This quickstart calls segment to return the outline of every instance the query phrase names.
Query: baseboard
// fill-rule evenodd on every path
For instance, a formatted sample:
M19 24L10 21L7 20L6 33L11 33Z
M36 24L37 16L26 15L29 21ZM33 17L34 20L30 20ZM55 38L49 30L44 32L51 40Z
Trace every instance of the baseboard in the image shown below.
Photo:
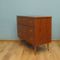
M53 40L53 42L55 42L60 43L60 40Z
M0 40L0 42L19 42L19 40L14 40L10 39L12 40Z
M12 40L0 40L0 41L4 42L2 41L12 42L10 41L14 42L15 41L16 42L21 40L18 39L14 40L10 39ZM60 42L60 40L51 40L53 41Z
M19 39L17 40L0 40L0 43L15 43L19 45L21 44L19 43L21 43ZM55 42L60 44L60 40L52 40L52 42Z

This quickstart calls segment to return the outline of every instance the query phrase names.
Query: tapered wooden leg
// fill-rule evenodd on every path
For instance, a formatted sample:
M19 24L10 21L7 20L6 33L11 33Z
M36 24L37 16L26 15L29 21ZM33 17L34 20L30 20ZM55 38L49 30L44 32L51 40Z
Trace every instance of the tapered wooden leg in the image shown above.
M35 45L34 47L34 52L35 56L37 52L37 47Z
M47 48L49 52L49 44L47 44Z

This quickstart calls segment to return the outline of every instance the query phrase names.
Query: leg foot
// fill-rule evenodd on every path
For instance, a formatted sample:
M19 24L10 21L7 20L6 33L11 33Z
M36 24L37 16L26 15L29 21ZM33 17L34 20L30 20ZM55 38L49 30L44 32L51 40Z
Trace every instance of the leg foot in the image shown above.
M35 45L34 47L34 52L35 56L37 52L37 47Z
M49 52L49 44L47 44L47 48Z

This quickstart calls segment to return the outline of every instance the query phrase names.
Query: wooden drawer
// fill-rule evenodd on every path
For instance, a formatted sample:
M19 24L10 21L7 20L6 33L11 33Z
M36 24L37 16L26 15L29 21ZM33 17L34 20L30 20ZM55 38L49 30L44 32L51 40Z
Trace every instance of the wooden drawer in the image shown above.
M32 18L28 18L24 17L23 19L23 17L19 17L17 21L17 25L18 24L22 25L20 24L24 25L33 26L34 22Z
M32 32L33 34L34 27L32 26L22 25L18 25L17 28L17 32L22 31L26 31L31 33Z
M34 20L31 18L29 18L27 22L28 27L29 26L33 26L34 24Z
M18 35L19 33L21 37L26 37L28 40L32 37L34 36L32 36L33 34L33 27L26 26L22 25L19 25L18 28ZM25 35L26 36L24 36L24 35Z
M26 18L21 18L18 20L18 24L28 25L26 24L28 23Z
M21 39L26 40L27 40L27 31L21 31L19 34Z
M30 44L31 44L33 40L33 35L34 37L33 32L33 31L30 26L30 29L28 26L27 29L21 30L20 29L20 33L18 34L20 34L20 38L23 39L27 40Z
M22 25L18 25L18 32L25 31L27 31L27 26Z
M28 33L28 40L26 40L30 43L28 44L32 44L33 41L34 43L34 31L33 27L28 27L27 33L28 31L27 35Z

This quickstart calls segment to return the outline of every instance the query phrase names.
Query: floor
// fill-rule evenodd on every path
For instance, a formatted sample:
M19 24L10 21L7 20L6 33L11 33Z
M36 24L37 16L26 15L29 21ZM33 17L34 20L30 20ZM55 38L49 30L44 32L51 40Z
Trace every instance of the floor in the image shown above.
M4 41L0 41L0 60L60 60L60 43L59 43L52 41L52 43L50 43L50 47L48 52L47 48L43 47L45 48L42 47L41 46L39 50L36 54L35 56L34 52L32 48L28 48L24 45L19 42L15 42L11 41L10 42Z

